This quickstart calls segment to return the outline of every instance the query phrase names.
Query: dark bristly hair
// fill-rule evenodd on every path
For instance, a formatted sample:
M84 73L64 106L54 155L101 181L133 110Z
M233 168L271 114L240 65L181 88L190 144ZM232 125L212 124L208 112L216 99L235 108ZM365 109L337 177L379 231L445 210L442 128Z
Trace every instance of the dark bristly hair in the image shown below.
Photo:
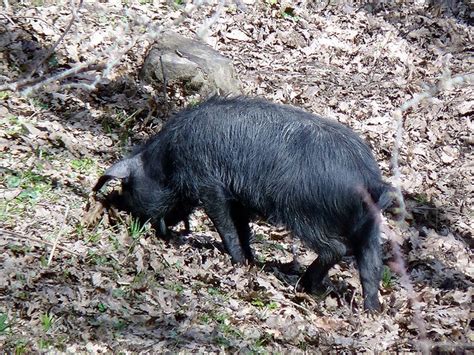
M311 248L318 252L318 259L308 268L301 283L309 292L317 289L330 268L342 258L348 246L354 250L360 272L366 309L379 309L378 288L381 276L378 212L390 203L390 186L382 180L379 168L367 144L349 128L339 123L306 112L296 108L244 97L230 98L214 97L197 106L183 110L170 119L159 133L127 158L113 165L97 183L97 190L110 178L123 179L123 202L133 214L152 221L156 225L166 220L170 223L185 219L195 206L202 205L218 231L234 263L242 263L253 258L249 243L250 233L249 222L253 216L260 215L275 225L284 225ZM370 196L373 206L367 200L365 192Z

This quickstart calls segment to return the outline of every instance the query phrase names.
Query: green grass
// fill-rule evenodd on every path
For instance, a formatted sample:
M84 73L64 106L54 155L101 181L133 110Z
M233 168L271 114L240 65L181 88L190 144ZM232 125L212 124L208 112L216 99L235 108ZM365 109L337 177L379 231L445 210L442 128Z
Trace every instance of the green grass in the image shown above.
M232 340L242 339L242 335L231 323L230 319L227 314L221 313L216 313L213 318L217 324L217 329L219 333L214 339L216 343L227 348L232 345Z
M0 177L0 185L3 185L10 189L20 188L22 189L21 193L15 198L22 200L33 200L37 199L40 195L51 190L51 184L46 178L39 174L31 170L23 172L18 175L10 174L6 174L2 177Z
M48 65L50 68L54 68L58 67L59 63L56 54L53 54L48 60Z
M19 355L26 354L27 352L27 348L28 344L27 340L21 339L19 340L17 340L15 344L14 353L15 355Z
M209 324L212 320L212 318L207 314L202 314L199 318L200 322L204 324Z
M54 322L54 316L51 314L46 313L40 316L40 318L41 324L44 332L48 332L52 327Z
M0 126L4 131L7 135L14 137L18 136L25 131L22 125L22 121L16 116L10 115L5 117L0 120Z
M413 196L414 200L418 203L422 204L426 204L430 203L430 201L427 195L423 193L421 193Z
M7 314L0 313L0 334L4 334L9 327L8 317Z
M271 342L272 341L272 337L271 335L267 333L263 333L263 334L259 339L258 338L250 349L250 353L253 354L270 354L265 350L265 346Z
M37 98L35 98L31 100L32 105L43 110L49 109L49 104Z
M45 350L51 347L52 346L52 342L50 340L44 339L39 339L38 344L39 349Z
M239 340L244 338L242 334L232 323L232 321L228 314L212 310L209 310L199 316L199 322L206 325L210 326L214 326L217 333L213 340L217 344L227 348L231 347L233 343L238 343Z
M96 166L96 162L93 160L89 158L82 158L84 159L80 159L72 160L70 164L72 169L78 172L83 173L90 173L94 171Z
M6 247L8 249L14 254L17 255L25 255L31 252L31 247L26 245L21 244L9 243L8 243Z
M128 233L131 238L135 241L137 241L143 236L144 236L149 229L149 225L145 224L143 224L138 220L140 219L132 218L130 223L128 227Z
M52 152L47 150L42 147L38 147L36 151L35 150L36 155L38 158L40 160L51 162L57 160L57 156L55 156ZM41 161L39 161L36 166L37 166L38 170L42 170L41 171L44 169Z
M288 6L283 9L282 14L283 18L293 20L291 21L296 21L300 20L300 17L297 16L294 11L294 8L290 6Z
M43 0L32 0L31 3L31 5L36 6L43 6L45 5L45 1Z
M393 279L391 271L389 267L388 266L384 266L382 276L382 286L387 289L391 289L393 286Z
M53 195L51 182L45 177L32 170L21 172L13 172L9 171L1 176L0 177L0 188L4 188L14 190L19 190L19 193L13 198L0 200L0 221L6 223L15 221L28 210L34 209L37 203L42 199L46 198L50 199L58 196Z
M224 293L219 289L214 287L209 287L208 290L209 295L210 295L219 299L225 300L229 298L228 294Z
M112 290L112 296L115 298L124 298L126 295L126 290L119 288L117 288Z
M44 255L43 254L40 258L40 265L44 268L46 268L48 265L48 258Z
M99 311L99 312L103 313L107 311L107 307L104 303L100 302L97 307Z
M105 255L98 254L97 252L90 250L89 250L87 255L86 260L90 265L94 265L107 266L114 267L117 263L117 261Z
M228 348L232 345L231 341L227 338L223 336L219 335L214 338L215 343L219 345L225 347L223 348Z
M182 284L176 283L170 283L165 286L170 290L175 291L178 295L182 295L184 291L184 286Z
M31 294L29 292L23 291L18 291L16 294L16 298L21 299L19 300L25 301L29 300L31 298Z
M78 222L75 226L75 234L76 234L78 238L85 240L86 243L89 243L94 245L99 243L102 239L103 231L101 231L99 227L100 227L102 222L99 222L98 224L92 231L88 230L88 228L81 223L83 222ZM114 247L117 251L118 247L119 246L114 244ZM116 237L114 236L114 237L116 241Z
M113 328L118 331L122 331L123 330L127 327L127 322L125 320L119 319L113 323Z
M200 104L201 101L199 99L195 98L191 98L189 101L188 106L190 107L194 107Z
M85 239L87 243L96 244L101 240L101 235L98 231L91 233L87 234L86 238Z
M115 251L118 251L120 249L121 245L121 244L118 238L114 235L110 235L108 238L109 241L112 245Z
M278 303L271 301L266 300L258 297L255 297L250 303L254 306L258 308L263 309L265 308L269 310L274 310L278 308L279 307Z

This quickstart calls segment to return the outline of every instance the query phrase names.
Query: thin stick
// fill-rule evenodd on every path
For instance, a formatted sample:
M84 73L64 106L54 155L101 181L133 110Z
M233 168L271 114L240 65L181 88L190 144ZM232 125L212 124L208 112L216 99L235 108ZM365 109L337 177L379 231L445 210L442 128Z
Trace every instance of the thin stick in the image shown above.
M57 41L52 45L44 57L37 63L32 71L29 75L28 78L30 78L36 73L38 69L45 61L49 59L54 52L55 50L58 46L63 40L66 35L70 30L74 22L76 21L77 17L77 11L82 7L83 1L84 0L80 0L78 5L76 9L73 5L72 8L72 16L70 21L66 27L64 31ZM71 0L71 5L73 1Z
M398 109L394 113L394 117L396 124L396 135L392 155L391 162L393 174L395 181L396 196L400 211L399 216L399 221L404 221L405 217L407 214L405 203L402 193L401 184L401 172L399 164L399 159L400 149L403 139L403 113L408 110L408 109L417 105L424 100L434 97L443 91L458 85L474 85L474 73L468 73L466 74L453 77L444 74L437 84L420 93L414 95L413 98L407 101Z
M65 228L67 218L69 211L69 204L66 208L66 209L62 225L59 231L56 236L55 240L54 240L52 248L48 261L48 267L50 266L60 237L63 232Z
M101 70L105 68L104 64L83 63L76 65L69 69L59 73L47 78L41 77L26 79L24 79L11 83L0 85L0 91L15 91L20 90L27 86L34 85L30 88L24 89L32 91L36 90L45 85L51 82L58 80L64 79L71 76L84 72Z
M15 22L13 21L11 17L10 17L4 13L1 13L0 15L4 17L7 20L14 26L17 26ZM8 9L7 10L8 12Z
M0 229L0 235L2 235L5 237L13 237L19 239L27 239L34 242L41 244L44 244L49 246L53 246L53 243L50 242L42 239L31 236L25 235L15 232L2 229ZM57 245L56 247L57 249L68 253L78 257L81 257L82 255L73 251L72 251L67 248Z
M115 52L109 51L108 59L102 63L94 63L93 61L76 65L69 69L51 76L45 79L43 76L33 78L31 77L37 70L41 64L48 59L70 29L77 18L77 12L82 5L83 0L79 0L79 4L75 9L73 6L73 16L62 35L51 48L47 54L35 68L28 78L0 85L0 91L20 91L21 95L27 96L51 83L74 75L82 72L94 70L101 71L95 78L92 83L73 83L62 85L65 88L78 88L91 91L96 89L96 85L109 75L113 69L117 66L124 55L135 46L137 42L147 40L151 42L155 41L164 30L164 26L157 26L155 31L155 26L151 26L150 30L142 35L132 39L131 43L121 50L116 50ZM173 21L173 26L177 26L189 17L197 9L202 5L199 2L197 5L193 4L188 8L183 11L180 17ZM221 12L225 2L221 0L213 20L216 21ZM4 14L0 14L8 19ZM116 47L115 44L112 49Z
M207 36L209 30L211 26L213 26L217 21L221 15L223 9L225 4L225 0L220 0L215 13L214 14L210 19L201 25L197 32L197 36L202 40L205 40Z
M168 111L167 100L167 81L166 74L162 58L162 55L160 55L160 64L162 73L163 81L163 100L166 106L166 107Z
M473 85L474 81L474 74L472 73L451 77L449 71L445 71L440 80L434 85L420 93L414 95L412 99L405 101L394 113L394 117L396 124L396 131L394 144L391 161L393 174L395 181L396 196L399 207L399 226L403 230L403 223L407 214L406 207L402 192L401 183L401 172L399 164L400 149L403 141L403 114L409 109L417 105L424 100L434 97L443 91L459 85ZM418 327L419 333L418 339L420 350L424 353L428 353L426 323L422 316L422 308L421 304L417 299L417 294L412 284L403 259L401 250L392 233L391 230L382 226L382 228L390 241L394 257L394 261L390 265L392 269L399 274L402 287L407 291L407 297L410 302L413 313L413 322Z

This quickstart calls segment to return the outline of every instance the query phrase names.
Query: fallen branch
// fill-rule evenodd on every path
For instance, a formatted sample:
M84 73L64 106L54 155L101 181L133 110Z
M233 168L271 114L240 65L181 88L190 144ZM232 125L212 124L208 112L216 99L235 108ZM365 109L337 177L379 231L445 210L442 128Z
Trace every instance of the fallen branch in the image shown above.
M0 85L0 91L21 91L23 88L28 87L22 92L24 93L37 90L42 87L50 83L55 81L64 79L72 76L78 74L91 71L96 71L101 70L105 68L105 64L83 63L84 64L79 64L69 69L59 73L46 78L45 77L31 78L24 79L11 83Z
M111 74L112 70L119 64L123 56L127 53L139 42L147 41L152 42L158 40L159 36L165 29L162 25L156 26L152 24L148 27L148 31L141 35L133 37L131 41L119 44L115 43L104 52L101 59L97 58L86 63L74 65L72 68L66 70L52 75L46 78L42 75L36 78L31 77L37 73L38 68L47 60L62 41L77 19L77 12L83 4L83 0L79 0L78 6L72 10L72 17L59 39L55 42L45 55L38 63L27 78L10 83L0 84L0 91L11 91L16 92L20 91L21 94L27 96L53 82L67 78L77 74L93 70L100 71L91 82L67 83L61 85L62 88L71 89L95 90L100 82ZM199 1L197 4L188 4L179 17L171 23L175 28L190 16L202 5ZM225 2L221 0L213 17L201 27L202 36L218 19L224 9ZM6 15L2 15L8 20L12 21Z
M9 238L16 239L27 239L34 242L47 245L49 246L53 246L54 244L48 241L35 237L21 234L16 232L10 231L4 229L0 229L0 235L1 235L6 238L11 237ZM78 257L81 257L82 255L71 250L67 248L57 245L56 247L57 249L68 253Z
M28 76L28 78L30 78L36 73L38 69L45 61L49 59L56 49L61 42L62 42L66 35L70 30L74 22L76 21L77 17L77 11L82 7L83 1L84 0L79 0L79 3L76 9L73 5L73 0L71 0L72 16L70 21L66 27L62 34L59 38L50 48L42 59L36 64L34 68Z

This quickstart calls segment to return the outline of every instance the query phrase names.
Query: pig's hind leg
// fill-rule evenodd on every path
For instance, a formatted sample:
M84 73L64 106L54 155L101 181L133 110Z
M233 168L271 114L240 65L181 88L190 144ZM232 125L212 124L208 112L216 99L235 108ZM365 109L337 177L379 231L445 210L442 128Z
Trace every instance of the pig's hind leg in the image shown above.
M380 304L378 298L378 290L382 275L382 262L380 240L380 226L377 218L371 218L358 229L353 240L353 246L358 267L363 291L364 301L364 309L371 311L380 311Z
M215 187L211 188L207 188L199 194L205 211L213 223L223 242L225 249L229 253L234 264L244 264L246 261L249 247L247 247L248 243L245 244L245 251L241 244L241 240L239 236L239 231L241 232L245 229L241 220L237 223L234 220L233 211L234 203L222 188Z
M250 240L252 236L252 231L249 224L250 222L250 217L246 210L244 206L236 202L232 204L231 212L231 216L234 223L236 227L240 242L242 248L246 258L249 263L254 263L254 258L250 244Z
M306 270L301 280L303 289L309 293L319 293L325 290L323 282L327 275L329 270L337 263L339 262L346 253L346 247L343 242L335 238L327 239L325 237L325 242L318 245L315 249L318 254L317 258ZM322 237L318 236L318 241L322 241Z

